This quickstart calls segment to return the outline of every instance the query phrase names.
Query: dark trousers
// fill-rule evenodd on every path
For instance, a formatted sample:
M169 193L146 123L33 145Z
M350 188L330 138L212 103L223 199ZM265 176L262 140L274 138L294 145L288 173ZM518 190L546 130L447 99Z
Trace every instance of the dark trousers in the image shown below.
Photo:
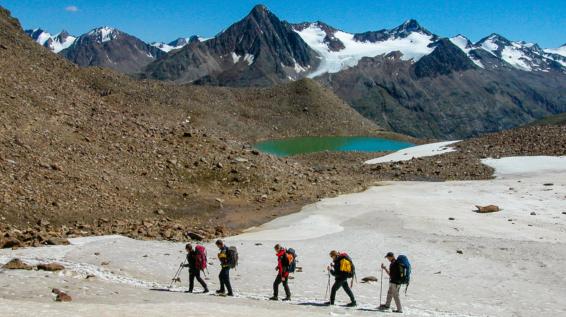
M219 276L220 284L220 291L223 292L228 291L228 294L232 294L232 288L230 283L230 279L229 275L230 267L223 267L220 272Z
M288 284L288 276L283 282L282 280L282 276L279 274L278 274L273 284L274 297L277 298L278 296L279 285L282 283L285 291L286 297L289 298L291 297L291 293Z
M189 270L189 292L192 292L194 287L194 282L195 278L201 285L204 289L205 290L207 290L208 289L206 284L204 280L201 278L200 274L200 270Z
M353 294L348 284L348 283L347 279L336 279L336 280L332 287L330 298L330 304L334 304L336 293L340 288L344 288L344 290L349 297L351 301L351 302L355 302L355 299Z

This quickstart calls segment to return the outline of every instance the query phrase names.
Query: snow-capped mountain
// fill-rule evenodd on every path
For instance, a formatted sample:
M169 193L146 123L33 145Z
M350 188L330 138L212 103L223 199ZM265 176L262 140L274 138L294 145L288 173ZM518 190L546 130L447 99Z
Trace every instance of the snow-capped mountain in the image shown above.
M182 48L187 45L196 42L200 42L205 41L208 39L202 37L196 36L192 36L189 38L184 38L182 37L168 43L159 42L155 42L151 43L151 45L158 48L163 51L167 53L173 50L181 49Z
M73 62L81 66L99 66L112 68L127 73L137 73L148 64L166 53L144 42L137 38L117 29L105 26L94 29L82 35L75 40L73 44L60 53Z
M298 24L294 26L295 30L308 45L319 54L321 61L317 69L307 75L312 78L325 73L335 73L358 64L359 60L365 57L374 57L380 55L385 55L395 51L401 52L403 60L417 61L422 57L431 53L434 49L431 45L438 37L421 27L415 20L410 20L391 30L385 30L355 34L340 31L320 22Z
M49 49L55 53L59 53L59 52L73 44L76 38L64 30L56 35L52 35L49 33L41 29L25 30L25 32L35 41L39 44Z

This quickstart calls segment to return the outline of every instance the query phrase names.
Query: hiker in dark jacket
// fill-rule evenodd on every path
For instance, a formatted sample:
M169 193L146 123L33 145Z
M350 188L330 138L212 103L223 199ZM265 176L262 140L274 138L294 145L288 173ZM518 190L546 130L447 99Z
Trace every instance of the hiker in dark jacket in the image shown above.
M393 310L393 312L402 313L402 308L399 293L401 286L403 282L402 273L402 269L400 264L397 260L393 252L388 252L385 257L390 261L389 270L382 262L381 267L389 275L390 279L389 287L387 295L386 303L379 307L380 310L389 310L392 299L394 299L398 310Z
M217 240L215 244L219 249L218 258L220 262L221 266L221 270L219 274L220 289L215 292L218 294L225 294L228 290L227 296L233 296L233 294L229 276L230 266L228 256L228 247L225 246L223 240Z
M286 296L282 301L287 301L291 300L291 295L290 290L288 284L288 279L289 275L288 268L290 261L287 254L286 249L282 247L277 243L274 248L276 253L278 263L275 269L278 273L273 285L274 296L269 299L272 300L278 300L278 294L279 286L282 282L285 292Z
M327 270L335 277L335 282L333 285L331 290L330 301L325 304L334 305L336 293L340 288L344 288L344 290L349 297L351 301L347 306L350 307L355 307L357 304L354 296L352 292L348 283L347 279L353 276L355 270L351 258L347 254L343 253L341 254L334 250L330 252L330 256L333 261L332 267L328 266ZM345 261L349 261L350 271L344 271L341 267L343 259Z
M187 264L183 265L189 269L189 288L188 292L191 293L193 292L195 277L204 289L203 293L208 293L209 291L205 281L201 278L200 274L200 270L197 266L198 252L190 243L186 245L187 257Z

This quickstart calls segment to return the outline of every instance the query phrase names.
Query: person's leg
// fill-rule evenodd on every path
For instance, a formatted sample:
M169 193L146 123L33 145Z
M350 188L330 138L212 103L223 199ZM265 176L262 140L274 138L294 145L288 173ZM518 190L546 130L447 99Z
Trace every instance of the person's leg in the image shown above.
M336 293L337 291L342 285L341 281L337 280L336 280L333 285L331 291L330 300L330 304L333 305L334 305Z
M200 270L195 273L195 277L199 283L200 283L203 288L205 292L209 290L208 289L207 285L203 279L201 278L200 274Z
M281 278L280 274L277 274L275 281L274 279L273 288L273 299L277 299L278 297L278 289L281 282Z
M397 305L397 310L398 312L402 312L402 308L399 294L401 287L401 285L395 285L395 287L394 291L392 295L395 301L396 307Z
M193 271L189 270L189 292L193 292L194 284L195 275Z
M229 296L232 296L233 294L233 293L230 280L229 273L230 269L231 268L227 267L222 270L225 270L225 283L227 291Z
M342 285L343 288L347 295L349 296L351 303L356 303L356 301L353 293L348 284L348 282L349 281L345 280Z
M220 290L217 292L224 293L225 293L225 281L224 272L224 268L222 268L219 274Z
M290 289L288 285L288 277L286 277L284 282L283 283L284 288L286 295L286 299L290 299L291 298L291 294Z
M395 287L396 284L390 283L386 299L385 307L388 308L390 307L393 296L393 294Z

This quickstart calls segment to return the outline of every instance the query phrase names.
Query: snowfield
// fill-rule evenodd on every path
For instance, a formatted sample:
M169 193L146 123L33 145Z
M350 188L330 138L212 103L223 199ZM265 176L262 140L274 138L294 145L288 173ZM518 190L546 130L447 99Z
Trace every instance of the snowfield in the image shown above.
M433 143L426 144L412 147L408 148L374 159L366 161L365 164L374 164L396 162L403 161L407 161L415 158L433 156L451 152L455 151L455 149L449 146L460 141L458 140L454 141L448 141Z
M379 303L379 283L355 284L353 289L360 309L316 306L324 300L328 280L325 268L329 261L328 252L332 249L347 251L354 259L359 279L372 275L380 278L378 266L387 250L408 255L413 264L413 279L407 295L401 296L406 316L566 316L566 274L563 263L566 253L566 157L518 157L483 161L496 169L497 179L484 181L428 182L382 182L364 192L331 198L304 207L301 212L280 218L227 240L229 245L238 246L241 264L231 275L237 298L225 298L209 295L183 293L187 286L187 272L182 273L182 284L173 288L173 292L151 290L166 289L184 255L182 242L138 241L118 236L72 239L72 245L0 251L0 264L16 256L32 264L47 261L61 261L68 269L58 273L35 271L0 271L0 310L4 316L221 316L225 314L233 316L376 316L375 308ZM293 295L293 303L265 301L271 295L276 263L272 247L277 242L295 248L303 271L295 273L290 285ZM206 244L211 263L208 282L211 290L218 289L218 266L212 244ZM74 298L72 303L55 303L49 291L54 287L67 291ZM503 211L490 214L473 213L474 205L497 204ZM341 304L348 302L345 294L339 291L337 301ZM85 279L90 273L94 278Z
M387 40L373 43L369 42L362 42L354 40L354 35L341 31L336 31L334 36L344 44L345 48L337 52L330 50L328 46L324 41L326 34L320 27L315 24L311 24L310 26L300 31L296 31L307 44L320 55L321 59L319 67L313 72L308 75L310 79L326 73L335 73L348 68L356 66L361 59L365 57L372 57L397 51L400 51L403 55L401 59L417 61L424 56L429 54L435 49L428 46L432 43L432 36L416 32L414 32L405 38L391 38Z

